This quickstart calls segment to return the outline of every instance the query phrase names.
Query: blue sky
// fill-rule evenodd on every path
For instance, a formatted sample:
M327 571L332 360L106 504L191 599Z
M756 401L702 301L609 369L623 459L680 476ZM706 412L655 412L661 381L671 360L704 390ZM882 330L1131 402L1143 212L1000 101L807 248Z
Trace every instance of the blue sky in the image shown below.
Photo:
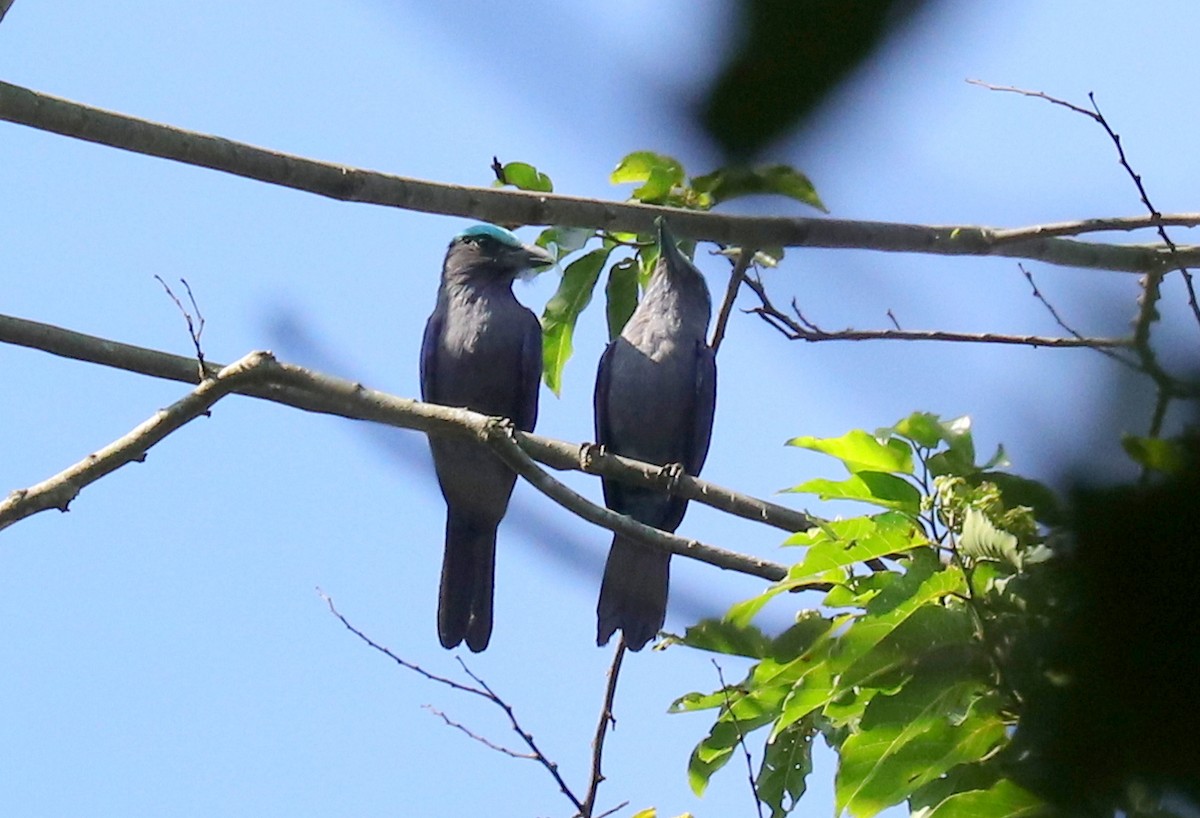
M0 540L0 812L6 815L570 815L570 808L541 768L483 749L421 708L427 703L500 742L514 744L499 712L398 669L341 629L315 594L320 585L357 626L432 672L455 673L454 656L439 648L433 625L444 513L421 437L232 398L128 467L86 490L67 514L45 513L6 530ZM623 153L642 148L674 154L698 174L720 161L684 115L722 53L727 10L719 3L388 3L381 0L95 4L18 0L0 26L0 79L82 102L314 158L438 181L486 185L492 156L537 163L566 194L623 199L606 177ZM203 341L208 358L226 362L258 348L402 395L417 395L417 352L446 243L467 221L333 201L0 123L0 311L142 346L189 354L183 321L152 276L189 280L208 322ZM1082 103L1093 90L1162 212L1195 210L1193 4L1017 3L942 3L823 109L818 120L766 156L808 171L835 217L1006 226L1143 212L1107 138L1093 123L1042 102L980 90L965 78L1036 88ZM1003 442L1018 471L1052 479L1086 454L1093 474L1119 465L1113 427L1144 430L1145 412L1117 413L1103 431L1088 422L1119 393L1142 405L1100 356L1084 352L882 343L799 345L740 313L721 352L717 422L705 477L761 497L831 470L829 463L781 445L789 436L881 427L914 410L973 415L981 451ZM580 791L611 650L593 647L595 598L608 538L522 486L501 532L495 634L489 651L466 661L504 697ZM764 280L782 303L794 296L824 326L882 327L891 308L905 327L1054 333L1013 261L796 250ZM34 484L106 444L184 393L180 385L0 346L0 492ZM712 816L750 813L744 771L732 765L699 801L686 788L685 761L707 718L664 714L677 695L717 686L710 659L677 649L626 658L600 803ZM1076 327L1097 334L1121 334L1133 314L1133 276L1030 265L1042 289ZM600 310L583 318L560 400L543 390L539 432L567 440L590 440L592 376L605 338ZM675 559L670 630L756 592L761 582ZM777 532L693 506L680 533L782 561ZM1179 286L1167 287L1167 360L1190 358ZM808 815L832 809L828 762L812 777ZM557 283L545 275L516 293L538 311ZM746 211L810 214L791 203L756 201ZM701 249L700 263L721 293L725 268ZM569 484L598 499L595 481L570 474ZM775 607L765 622L784 624L789 611Z

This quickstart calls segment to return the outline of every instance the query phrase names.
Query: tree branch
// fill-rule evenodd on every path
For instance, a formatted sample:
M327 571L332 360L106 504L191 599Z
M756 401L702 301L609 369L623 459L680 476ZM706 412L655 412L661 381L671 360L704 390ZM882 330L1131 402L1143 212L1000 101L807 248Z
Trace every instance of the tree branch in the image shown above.
M530 754L521 754L493 743L449 719L443 714L434 710L448 725L456 728L492 749L514 757L534 760L546 769L576 809L587 818L588 814L583 812L583 804L574 794L559 772L557 764L544 755L531 734L521 726L511 705L502 699L479 677L473 673L460 658L459 663L463 670L479 687L473 687L432 673L394 653L388 648L376 642L352 624L337 609L331 597L318 588L318 594L326 603L331 614L341 622L344 627L373 649L383 654L402 667L418 674L429 680L445 685L455 690L475 695L485 699L504 711L509 721L511 729L518 735L530 750Z
M1179 395L1179 383L1160 365L1156 352L1150 342L1151 325L1159 319L1157 304L1161 297L1161 284L1164 276L1177 269L1184 279L1189 305L1196 320L1200 325L1200 307L1189 266L1196 264L1168 235L1165 228L1168 223L1175 223L1172 217L1165 217L1152 204L1141 176L1133 168L1129 161L1120 137L1101 112L1093 94L1088 93L1091 110L1039 91L1032 91L1010 86L995 86L975 80L968 81L993 91L1008 92L1041 99L1091 119L1103 129L1116 150L1118 162L1133 183L1148 214L1149 226L1154 228L1161 239L1166 254L1163 267L1156 269L1147 269L1140 280L1141 294L1138 300L1138 310L1134 320L1131 347L1139 361L1138 369L1151 377L1160 393L1160 404L1169 403L1170 399Z
M592 764L588 790L584 799L583 815L589 815L593 813L600 783L604 780L601 767L603 748L609 724L615 725L613 706L621 667L626 648L623 632L617 644L607 676L606 690L599 720L592 744Z
M64 510L81 488L130 461L141 459L147 450L175 429L207 410L221 397L234 391L243 379L259 391L264 383L284 386L302 394L320 395L342 408L336 414L436 434L472 437L492 447L496 454L536 488L583 519L656 549L693 558L723 568L775 581L787 576L784 565L711 546L647 526L589 501L543 471L521 446L536 436L517 432L509 421L461 409L396 397L344 380L277 362L268 352L252 353L194 389L193 393L96 454L31 489L15 491L0 507L0 529L35 513L53 508ZM628 460L618 468L605 467L617 479L680 493L684 481L670 469ZM583 452L596 448L590 444L579 446L539 437L532 448L551 451L574 469L590 459ZM740 506L767 509L768 503L741 496ZM702 501L709 499L702 480L693 482L689 491L699 491Z
M814 524L803 512L746 495L688 475L679 475L677 480L668 479L662 467L611 454L590 443L575 444L537 435L517 432L515 438L530 457L558 471L575 470L632 484L658 488L731 514L790 532L805 531ZM280 365L280 371L294 373L291 381L245 381L235 384L234 392L310 411L429 432L455 432L464 416L477 425L488 419L482 415L391 396L336 377L315 374L295 366ZM15 317L0 315L0 341L47 352L60 356L179 382L196 383L198 365L195 359L117 342ZM221 370L221 364L205 363L207 373L212 376Z
M82 489L128 463L143 460L147 451L170 434L192 420L207 413L214 403L237 388L241 382L253 379L273 360L268 352L254 352L222 369L213 377L204 381L187 396L159 412L124 436L56 475L30 488L15 491L0 504L0 530L36 513L54 508L67 512L70 503Z
M14 0L0 0L0 21L2 21L4 17L7 13L13 4Z
M823 330L803 316L794 301L792 307L796 317L789 316L773 304L761 281L747 276L745 283L759 297L760 305L747 311L757 315L789 339L812 342L827 341L897 340L914 341L944 341L964 343L983 343L1058 348L1087 348L1106 349L1132 346L1132 340L1121 338L1092 338L1080 336L1067 337L986 333L963 333L942 331L890 329L880 330L857 330L849 329L834 331Z
M982 226L956 225L937 226L800 217L748 217L522 191L435 183L311 160L94 108L0 81L0 119L88 141L212 169L341 200L390 206L414 211L485 219L497 223L588 227L614 231L651 232L655 217L669 215L673 231L683 237L726 245L845 248L925 254L1016 257L1065 266L1143 273L1200 262L1200 247L1179 248L1173 257L1162 245L1117 245L1074 241L1054 235L1038 234L1039 228L1023 228L1029 236ZM1077 232L1093 231L1101 221L1093 220ZM1173 217L1195 224L1195 216Z
M733 308L736 296L757 251L752 248L742 247L738 253L737 257L733 264L727 289L719 310L710 345L715 354L724 338L727 324Z

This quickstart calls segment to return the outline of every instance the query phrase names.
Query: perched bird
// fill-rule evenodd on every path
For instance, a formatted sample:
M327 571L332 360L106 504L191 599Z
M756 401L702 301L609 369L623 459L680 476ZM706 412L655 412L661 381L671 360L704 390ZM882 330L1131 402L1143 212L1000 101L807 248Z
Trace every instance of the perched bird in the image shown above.
M600 361L594 397L596 440L610 452L660 465L681 464L687 474L698 475L708 453L716 396L716 356L705 340L711 313L711 299L705 282L697 268L679 251L663 219L658 220L660 256L644 296L619 337L610 343ZM618 628L630 650L639 650L658 633L664 623L668 592L670 556L616 535L609 552L597 608L597 645L604 645ZM673 533L685 515L687 500L651 489L605 480L603 486L606 506L643 523Z
M541 326L535 315L517 301L511 289L514 278L532 267L553 264L555 259L542 248L524 244L509 230L486 224L468 228L452 239L444 261L436 306L425 327L420 364L422 400L511 419L520 430L532 431L536 422L542 365ZM429 441L441 490L447 505L445 547L439 595L438 630L441 645L450 649L464 640L473 652L485 650L491 636L496 535L515 483L516 474L482 444L466 439L431 436Z

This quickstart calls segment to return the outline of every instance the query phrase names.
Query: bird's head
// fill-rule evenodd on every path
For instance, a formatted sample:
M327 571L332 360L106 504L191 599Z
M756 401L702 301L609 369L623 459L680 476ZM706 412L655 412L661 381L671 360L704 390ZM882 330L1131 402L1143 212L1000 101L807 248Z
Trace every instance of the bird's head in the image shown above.
M510 231L492 224L477 224L466 229L453 238L449 246L444 265L444 274L469 279L497 279L510 280L533 268L552 265L556 260L549 252L537 246L522 243L518 237Z

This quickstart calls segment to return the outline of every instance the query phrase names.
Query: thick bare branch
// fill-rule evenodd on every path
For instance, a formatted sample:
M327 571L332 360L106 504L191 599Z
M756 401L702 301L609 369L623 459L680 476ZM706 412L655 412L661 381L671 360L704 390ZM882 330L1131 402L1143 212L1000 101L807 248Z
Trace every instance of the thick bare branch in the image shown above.
M587 500L538 467L517 441L516 430L509 421L489 418L482 429L483 436L503 460L530 484L580 518L663 551L687 556L714 566L776 581L783 579L787 572L786 567L777 563L722 549L653 528Z
M574 444L533 434L517 433L516 439L532 458L556 470L575 470L624 482L661 488L726 512L791 532L806 530L814 524L804 513L685 475L669 480L661 467L608 453L593 444ZM237 384L235 392L305 410L429 432L436 427L425 413L453 412L457 411L379 393L343 379L311 373L293 366L284 368L306 374L312 381L303 385L251 381ZM179 382L196 383L198 365L195 359L117 342L15 317L0 315L0 342L29 347L65 357ZM206 363L206 371L213 376L221 369L219 364ZM480 419L484 417L468 412L464 415ZM383 405L372 401L371 396L377 396Z
M1142 273L1188 264L1200 264L1200 247L1182 247L1172 256L1160 245L1116 245L1075 241L1056 236L1034 235L1016 240L1011 230L965 225L938 226L830 219L737 216L549 194L435 183L306 159L99 109L0 82L0 119L114 147L183 162L346 201L370 203L423 212L479 218L501 223L574 226L624 231L651 232L656 216L669 215L673 230L682 237L716 242L724 245L847 248L944 255L1003 256L1037 260L1056 265Z
M170 434L192 420L207 413L214 403L231 392L243 381L251 379L271 360L269 353L255 352L222 369L213 377L206 380L184 398L162 410L124 436L56 475L30 488L16 491L0 504L0 530L36 513L54 508L67 512L70 503L83 488L128 463L143 460L147 451Z
M259 390L262 384L277 384L304 394L322 395L341 408L337 414L435 434L469 436L491 445L496 453L536 488L583 519L657 549L687 556L719 567L775 581L785 578L786 566L718 548L652 528L589 501L549 475L537 465L521 445L534 436L514 431L510 422L465 410L401 398L366 388L358 384L277 362L266 352L252 354L202 383L193 393L100 452L34 488L14 492L0 507L0 529L36 512L57 508L65 510L79 489L128 462L143 457L146 450L175 429L208 410L217 399L235 390L238 380L252 381ZM628 470L630 460L614 472L630 479L674 492L683 481L672 470L640 462ZM538 448L554 452L576 469L590 459L585 453L596 448L590 444L576 445L541 437ZM766 503L745 497L738 502L766 509ZM812 525L804 516L804 528Z

